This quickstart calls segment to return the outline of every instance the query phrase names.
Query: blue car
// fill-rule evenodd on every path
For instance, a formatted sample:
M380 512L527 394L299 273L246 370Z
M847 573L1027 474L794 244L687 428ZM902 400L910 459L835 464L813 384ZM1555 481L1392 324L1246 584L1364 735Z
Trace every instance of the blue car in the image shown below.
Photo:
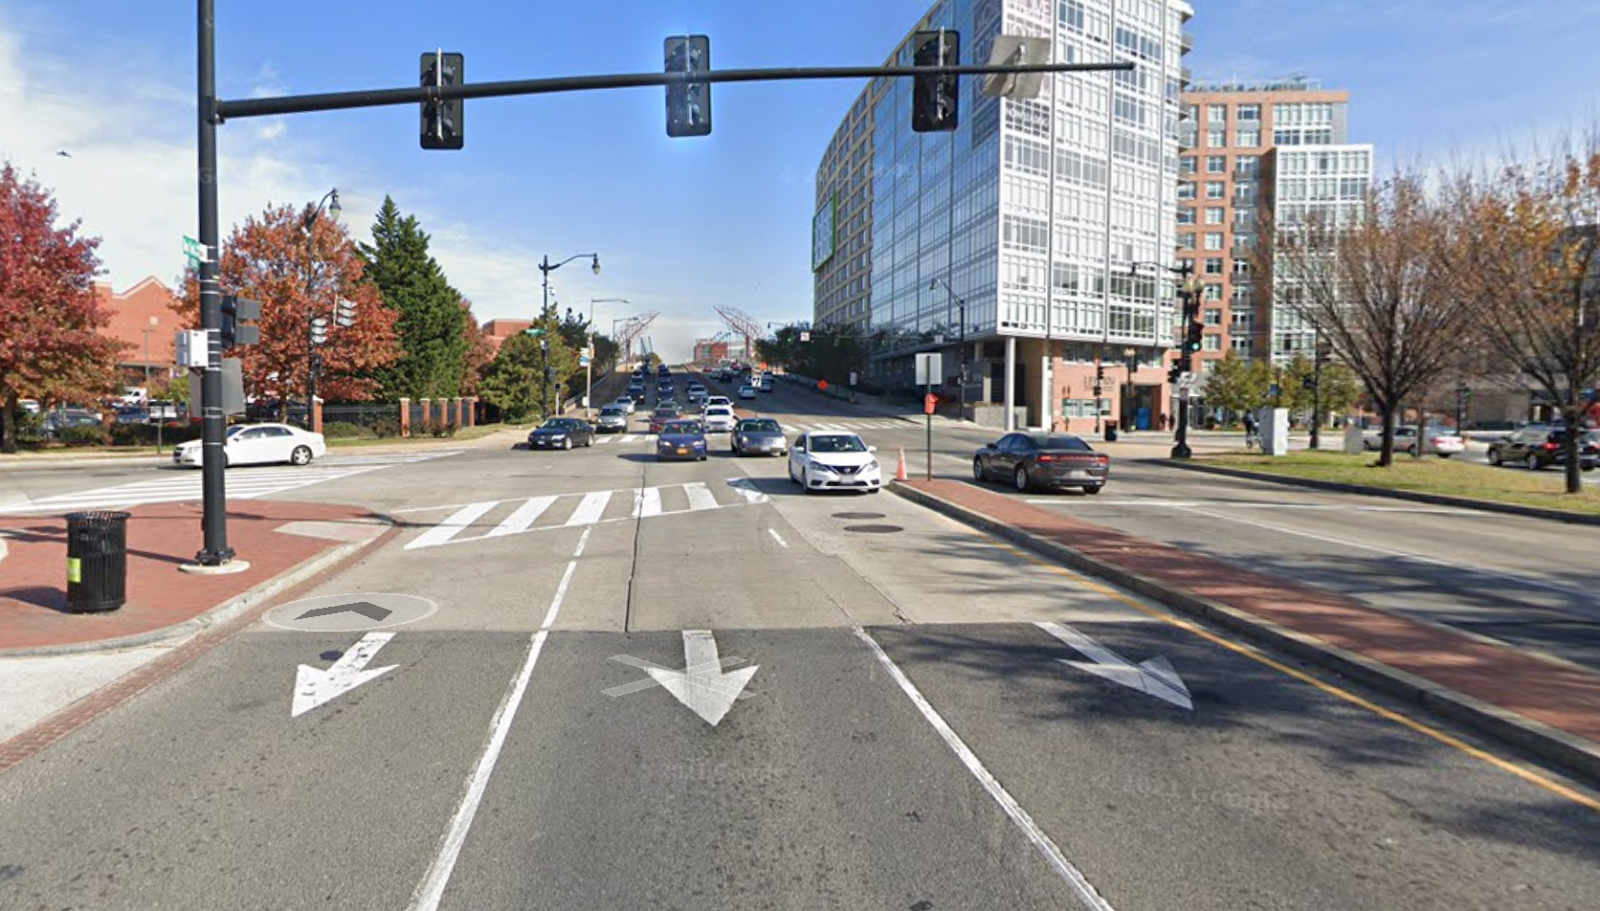
M658 461L677 460L703 460L707 458L706 442L703 425L699 421L685 420L674 420L663 425L657 438L656 455Z

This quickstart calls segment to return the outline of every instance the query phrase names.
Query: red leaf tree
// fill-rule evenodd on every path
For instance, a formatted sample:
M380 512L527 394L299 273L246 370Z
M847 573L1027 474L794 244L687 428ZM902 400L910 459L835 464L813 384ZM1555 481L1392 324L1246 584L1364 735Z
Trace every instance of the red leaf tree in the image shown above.
M94 293L93 278L99 273L98 238L78 236L79 220L57 229L55 199L34 180L20 178L9 162L0 167L0 452L16 452L14 418L19 398L25 395L49 402L93 398L116 386L116 361L127 345L97 333L111 318Z
M314 349L323 357L323 371L318 380L318 396L330 400L365 400L379 391L373 372L402 356L395 329L399 314L384 305L378 287L363 281L364 264L343 226L327 217L309 219L312 208L272 207L235 228L221 254L220 280L223 293L261 302L260 344L236 348L228 355L241 358L246 396L285 399L305 396L312 352L311 321L319 317L328 320L327 343ZM199 306L197 274L189 269L179 310L197 327ZM356 303L355 325L342 328L334 320L340 298Z

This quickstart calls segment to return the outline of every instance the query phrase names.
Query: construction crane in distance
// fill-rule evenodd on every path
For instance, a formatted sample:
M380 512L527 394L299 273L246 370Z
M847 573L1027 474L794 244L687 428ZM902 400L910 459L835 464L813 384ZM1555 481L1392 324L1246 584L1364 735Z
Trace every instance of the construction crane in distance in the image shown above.
M713 307L732 333L745 339L745 360L754 361L758 358L754 343L765 335L760 323L748 313L730 306L717 305Z
M633 345L659 316L659 312L653 311L647 313L614 320L613 333L624 363L632 360Z

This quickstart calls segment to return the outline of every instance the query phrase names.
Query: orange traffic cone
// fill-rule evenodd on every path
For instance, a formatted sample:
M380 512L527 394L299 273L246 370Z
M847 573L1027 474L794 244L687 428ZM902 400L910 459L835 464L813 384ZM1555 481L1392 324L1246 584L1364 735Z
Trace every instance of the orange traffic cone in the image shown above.
M903 448L900 448L899 453L898 465L896 473L895 480L900 481L904 481L908 480L905 454Z

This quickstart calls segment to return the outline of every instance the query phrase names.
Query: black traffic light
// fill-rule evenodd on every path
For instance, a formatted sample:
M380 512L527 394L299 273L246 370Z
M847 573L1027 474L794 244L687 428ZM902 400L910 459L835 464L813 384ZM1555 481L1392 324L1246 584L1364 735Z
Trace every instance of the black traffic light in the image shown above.
M666 85L667 121L668 137L699 136L710 135L712 128L710 83L706 82L679 82ZM665 69L666 73L704 73L710 71L709 50L709 37L704 35L667 37L664 43Z
M256 301L238 298L233 295L225 295L222 299L222 322L220 332L220 339L223 351L239 346L260 344L259 328L254 325L245 325L261 319L261 304Z
M1204 325L1197 321L1192 321L1187 324L1185 344L1183 350L1186 356L1202 351Z
M1183 374L1187 372L1187 365L1181 360L1174 362L1167 372L1169 384L1176 385L1179 383Z
M441 149L458 150L464 148L464 102L461 98L447 99L434 98L421 102L421 131L420 142L423 149ZM464 85L464 55L459 53L424 52L420 59L421 86L425 88L439 88Z
M959 77L954 75L914 76L913 101L913 130L917 132L949 131L956 129L958 122L958 101ZM918 32L913 37L913 66L958 66L960 39L958 31L942 30Z

